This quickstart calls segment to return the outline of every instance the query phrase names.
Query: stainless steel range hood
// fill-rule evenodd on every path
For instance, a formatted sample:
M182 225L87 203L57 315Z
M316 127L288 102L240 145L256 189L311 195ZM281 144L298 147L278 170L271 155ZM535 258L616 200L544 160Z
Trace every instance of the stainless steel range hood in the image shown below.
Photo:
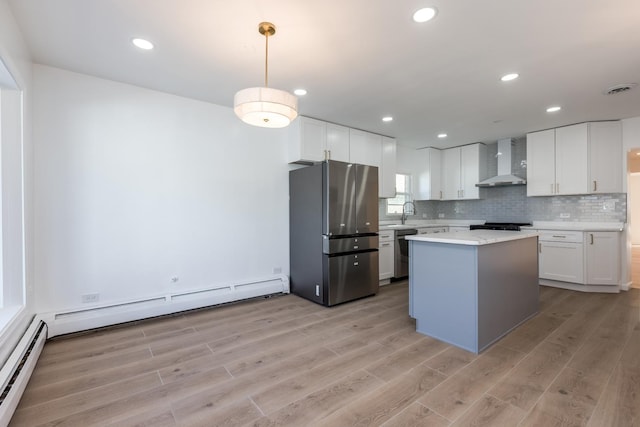
M509 138L507 139L502 139L498 141L498 151L497 155L498 171L498 175L480 182L475 185L479 187L510 186L513 185L526 185L526 180L520 177L513 175L511 169L512 156L511 154L513 141Z

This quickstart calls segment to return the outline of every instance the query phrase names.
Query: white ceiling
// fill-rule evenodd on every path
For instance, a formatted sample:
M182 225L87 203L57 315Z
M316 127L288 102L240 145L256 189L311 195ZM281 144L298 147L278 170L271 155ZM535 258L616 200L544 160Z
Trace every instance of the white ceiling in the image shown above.
M400 145L448 147L477 141L492 142L504 137L520 137L527 132L579 122L640 116L640 88L610 97L602 91L619 83L640 83L640 0L631 0L269 0L8 0L33 54L34 62L232 107L235 91L264 83L264 38L256 31L259 21L272 21L278 30L270 40L269 65L270 86L288 91L304 86L309 94L299 100L300 114L399 138ZM440 11L435 20L421 25L411 21L414 10L433 5ZM130 45L132 37L144 37L156 43L156 50L145 52ZM504 84L498 78L509 72L520 72L520 79ZM557 104L564 108L556 114L545 113L546 107ZM385 114L395 117L392 123L380 122ZM436 139L441 131L449 135L446 141Z

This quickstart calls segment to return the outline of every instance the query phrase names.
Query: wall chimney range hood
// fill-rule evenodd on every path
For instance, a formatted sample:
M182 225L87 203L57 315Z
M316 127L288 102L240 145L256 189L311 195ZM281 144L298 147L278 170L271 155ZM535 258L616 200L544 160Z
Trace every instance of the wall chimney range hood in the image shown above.
M511 138L498 140L498 154L497 152L498 175L480 182L475 185L479 187L510 186L513 185L526 185L526 180L520 177L513 175L511 169L512 156L511 154L513 142Z

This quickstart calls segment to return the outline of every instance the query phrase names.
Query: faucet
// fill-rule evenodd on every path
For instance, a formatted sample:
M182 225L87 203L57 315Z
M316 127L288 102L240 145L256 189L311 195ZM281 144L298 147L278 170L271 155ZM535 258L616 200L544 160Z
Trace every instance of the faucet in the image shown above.
M407 218L407 214L405 210L406 205L408 204L412 205L413 209L413 215L417 214L417 210L414 203L412 201L408 201L404 203L402 207L401 224L405 224Z

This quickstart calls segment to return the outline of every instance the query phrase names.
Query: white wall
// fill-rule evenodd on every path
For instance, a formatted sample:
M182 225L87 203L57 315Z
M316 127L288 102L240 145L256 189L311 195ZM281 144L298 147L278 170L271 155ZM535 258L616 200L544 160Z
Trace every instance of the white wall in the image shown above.
M288 233L288 176L286 130L250 127L236 118L232 109L44 66L36 65L34 71L35 201L37 310L41 312L82 308L81 294L100 293L100 304L145 298L179 290L201 289L216 284L238 283L271 276L275 267L289 274ZM176 284L170 280L173 275L180 277Z
M3 320L0 324L0 365L4 362L25 330L33 314L33 267L32 256L33 230L32 225L33 149L31 139L31 61L29 52L10 9L5 1L0 1L0 56L13 81L17 84L18 90L3 90L2 102L3 116L10 119L11 123L6 123L2 131L2 183L5 201L2 207L3 249L3 280L12 290L7 299L13 305L17 299L25 305L12 320L6 323L5 311L0 307L0 316ZM19 129L20 120L23 124L23 128ZM14 119L19 120L16 127ZM3 84L7 84L7 80L3 79Z

